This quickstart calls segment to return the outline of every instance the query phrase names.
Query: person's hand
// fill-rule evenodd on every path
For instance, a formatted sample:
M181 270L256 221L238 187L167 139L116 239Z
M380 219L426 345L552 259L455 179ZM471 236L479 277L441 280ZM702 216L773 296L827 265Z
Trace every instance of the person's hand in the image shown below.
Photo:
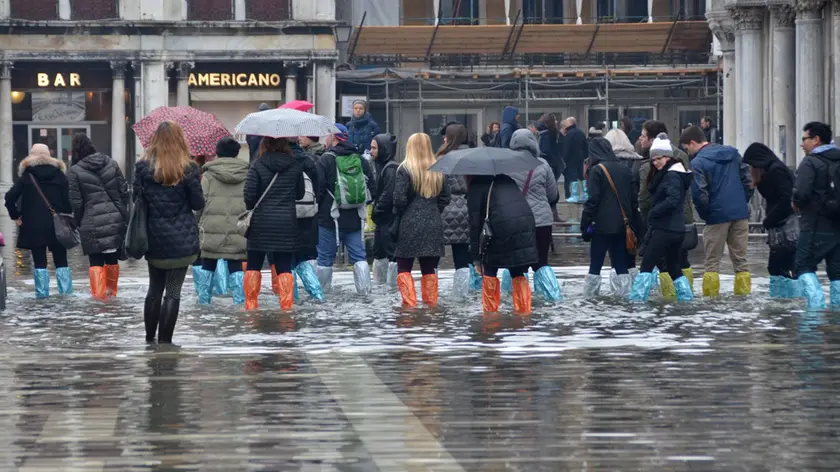
M592 236L593 233L585 230L583 231L582 232L581 237L584 242L591 242Z
M20 227L22 227L23 224L21 219L19 218L15 220L16 225Z

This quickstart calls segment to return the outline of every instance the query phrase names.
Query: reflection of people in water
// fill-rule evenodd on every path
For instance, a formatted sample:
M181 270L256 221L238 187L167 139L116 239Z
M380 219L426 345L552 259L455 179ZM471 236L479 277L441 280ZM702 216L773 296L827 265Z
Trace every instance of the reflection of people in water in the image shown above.
M178 374L179 355L177 350L165 352L156 352L147 360L149 376L149 402L147 414L147 432L173 437L191 428L185 423L184 412L185 408L181 393L181 384L188 378L179 379ZM187 442L173 441L159 441L151 440L152 454L164 456L159 467L163 469L167 469L185 465L186 458L182 462L180 454L171 454L172 451L184 452L190 450L193 446Z

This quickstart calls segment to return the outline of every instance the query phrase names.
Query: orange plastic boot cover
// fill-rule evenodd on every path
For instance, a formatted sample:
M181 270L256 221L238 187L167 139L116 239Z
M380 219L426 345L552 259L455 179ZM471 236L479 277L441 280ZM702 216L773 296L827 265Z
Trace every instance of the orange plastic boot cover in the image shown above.
M294 302L294 276L290 273L282 273L277 276L279 291L279 298L281 309L286 310L292 309Z
M428 275L423 275L421 279L421 284L422 298L425 304L430 307L436 306L438 302L438 276L435 274L430 274Z
M91 294L93 298L103 300L106 298L106 290L107 282L105 268L96 266L94 267L90 267L89 272Z
M244 278L244 290L246 299L245 304L245 310L254 310L258 309L258 299L261 287L261 271L246 271Z
M417 303L416 291L413 278L410 272L400 272L397 277L397 285L402 297L404 307L416 307Z
M496 277L492 277L484 276L482 283L482 294L483 308L485 312L490 313L498 312L500 304L500 280Z
M107 283L106 290L106 296L111 297L116 297L118 292L118 283L120 272L120 266L117 264L113 265L106 265L105 267Z
M519 314L531 314L531 295L530 286L527 278L523 276L521 277L517 277L513 279L513 295L512 293L514 307L514 311Z

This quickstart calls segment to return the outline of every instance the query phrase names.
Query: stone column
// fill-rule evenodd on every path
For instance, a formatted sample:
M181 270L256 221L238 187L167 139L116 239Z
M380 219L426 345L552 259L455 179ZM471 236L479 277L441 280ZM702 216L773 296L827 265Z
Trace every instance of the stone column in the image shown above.
M14 178L13 129L12 118L11 83L13 63L10 61L2 61L0 64L0 191L3 195L11 188ZM2 214L7 214L4 206Z
M761 8L739 8L731 10L736 23L736 35L740 37L736 44L736 56L739 80L741 84L738 90L740 94L737 98L737 117L739 129L737 147L743 153L752 142L764 142L763 124L764 120L762 58L763 54L762 33L761 29L765 11Z
M126 114L125 101L125 70L127 63L123 61L113 61L111 64L113 77L112 84L112 118L111 157L116 161L125 174L127 168L126 155L126 122L125 118Z
M6 19L10 17L11 4L11 0L0 0L0 19Z
M168 105L168 98L169 94L167 69L165 63L160 61L143 62L143 73L144 111L147 114L159 107Z
M797 144L796 139L796 76L795 63L796 59L795 40L795 13L792 7L788 5L780 5L771 7L772 26L774 29L773 38L772 105L772 117L771 136L769 141L776 152L788 165L795 165Z
M316 95L317 99L316 108L316 113L332 120L336 119L336 92L335 63L331 61L315 62L316 86Z
M145 116L145 110L144 106L145 98L145 94L143 90L142 75L142 61L133 61L131 65L132 65L134 80L134 95L133 99L134 109L134 124ZM144 149L140 141L135 135L135 163L143 157Z
M298 65L295 63L286 63L284 71L286 81L285 94L285 104L297 99L297 79Z
M804 125L811 121L825 121L824 106L826 100L823 71L824 57L822 18L824 0L798 0L795 5L796 15L795 25L796 29L796 86L797 114L796 131L798 135ZM805 155L799 147L797 154L797 165Z
M722 57L721 65L722 71L723 103L723 138L726 145L736 146L738 125L737 108L735 50L735 23L729 13L724 11L707 12L707 17L710 27L718 41L721 49Z
M194 62L181 62L178 64L177 75L177 106L189 106L190 102L189 91L189 76L191 71L194 67Z
M246 0L234 0L234 19L237 21L242 21L247 19L247 13Z

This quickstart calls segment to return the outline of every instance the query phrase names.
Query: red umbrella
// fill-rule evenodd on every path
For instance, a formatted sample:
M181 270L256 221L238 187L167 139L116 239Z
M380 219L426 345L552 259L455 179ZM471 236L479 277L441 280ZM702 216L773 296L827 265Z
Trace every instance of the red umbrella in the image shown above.
M212 156L216 154L216 145L219 140L230 135L230 133L222 122L215 115L188 107L159 107L136 123L133 128L142 145L147 148L154 133L162 122L169 121L175 121L182 127L187 139L191 156Z
M313 104L307 101L301 100L294 100L278 107L279 108L292 109L300 111L305 112L313 108L314 106Z

